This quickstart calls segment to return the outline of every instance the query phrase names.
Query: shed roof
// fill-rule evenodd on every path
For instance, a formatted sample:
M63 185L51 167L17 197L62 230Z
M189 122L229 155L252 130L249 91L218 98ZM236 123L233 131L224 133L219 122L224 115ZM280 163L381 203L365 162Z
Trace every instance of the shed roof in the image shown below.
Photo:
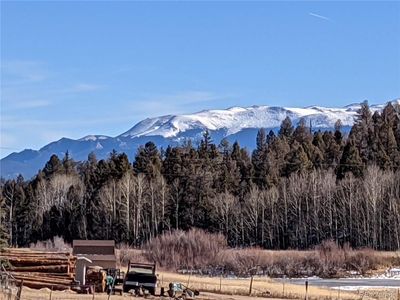
M115 247L115 241L113 240L73 240L73 247L78 246L110 246Z

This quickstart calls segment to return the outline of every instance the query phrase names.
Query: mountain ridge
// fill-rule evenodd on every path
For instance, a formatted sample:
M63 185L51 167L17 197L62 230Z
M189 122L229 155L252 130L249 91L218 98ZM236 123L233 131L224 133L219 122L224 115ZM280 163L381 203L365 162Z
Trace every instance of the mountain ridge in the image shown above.
M196 143L201 138L203 131L208 130L216 144L225 138L232 142L237 141L243 146L251 150L255 148L255 137L258 129L263 128L270 130L277 130L284 119L289 116L295 126L302 117L315 130L323 130L332 129L336 121L340 119L344 128L349 128L353 122L361 103L352 104L342 107L324 107L315 105L301 108L259 105L244 107L235 106L225 109L218 109L204 110L190 114L172 115L167 115L151 118L147 118L137 123L128 130L114 137L103 135L88 135L78 139L62 138L46 145L38 150L26 149L22 151L12 153L0 160L1 176L7 178L11 178L21 174L28 179L41 169L52 154L63 156L67 151L77 161L84 160L90 152L94 152L99 159L107 157L113 149L119 152L126 152L131 160L138 147L151 140L159 147L164 147L180 144L184 141L190 139ZM370 105L371 112L382 110L385 104ZM400 98L388 102L400 104Z

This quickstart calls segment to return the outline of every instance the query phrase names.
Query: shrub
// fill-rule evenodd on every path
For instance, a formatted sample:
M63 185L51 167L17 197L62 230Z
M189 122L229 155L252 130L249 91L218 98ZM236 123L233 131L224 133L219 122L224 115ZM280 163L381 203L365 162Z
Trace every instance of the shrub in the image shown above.
M192 229L186 232L178 230L163 234L153 239L145 245L145 257L150 261L154 261L160 266L168 269L172 269L176 270L184 268L185 269L200 269L205 266L209 265L214 262L215 258L220 251L226 247L227 243L225 237L221 234L212 234L199 229Z
M316 253L319 260L319 268L318 275L324 277L332 277L337 276L343 272L345 267L346 254L346 250L338 245L332 240L327 240L322 242L319 246L316 247Z
M72 248L70 244L66 243L62 237L57 236L52 239L50 239L43 241L39 241L35 243L31 243L29 248L34 249L32 250L51 251L72 252Z
M383 263L383 259L377 256L373 250L369 249L362 249L357 251L351 250L347 253L346 257L345 266L347 270L353 270L358 272L363 275L370 270L376 269L379 265Z
M132 248L127 244L125 243L121 243L116 250L116 252L117 262L120 267L128 265L131 260L131 262L142 263L149 263L149 262L146 258L142 250L138 249Z
M252 274L265 275L273 277L279 277L284 275L288 277L311 276L318 276L328 278L333 277L346 276L348 271L355 271L361 274L385 265L390 267L397 258L393 255L387 254L383 255L370 249L353 250L348 244L341 246L331 240L324 241L313 250L305 251L290 250L274 251L257 248L233 249L227 249L225 240L222 236L208 233L200 230L192 230L188 232L176 231L162 235L150 241L146 246L145 259L156 262L162 267L176 271L183 269L190 269L202 274L214 275L234 275L244 277Z

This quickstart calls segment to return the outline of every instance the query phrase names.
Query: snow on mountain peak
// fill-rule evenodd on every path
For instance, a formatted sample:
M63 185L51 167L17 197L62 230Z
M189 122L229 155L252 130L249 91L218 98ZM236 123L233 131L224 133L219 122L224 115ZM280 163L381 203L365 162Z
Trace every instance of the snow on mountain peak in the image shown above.
M279 127L281 123L286 117L290 117L295 125L301 118L306 118L308 124L310 121L314 128L333 128L336 121L340 119L344 126L352 126L355 115L361 104L353 104L353 105L340 108L333 108L316 106L312 106L303 108L267 106L233 107L227 109L211 110L206 110L191 114L173 115L169 115L153 118L146 119L138 123L128 131L120 135L123 137L129 137L133 138L143 136L162 136L166 138L176 137L179 134L191 130L208 130L212 131L221 130L225 130L227 135L236 133L247 128L274 128ZM376 106L375 110L380 109ZM371 107L372 111L375 108Z
M295 126L301 118L305 118L306 124L311 124L314 129L333 129L335 123L339 118L346 129L353 124L354 118L362 104L354 104L340 108L315 106L303 107L305 108L270 106L262 105L246 107L232 107L225 109L206 110L191 114L171 115L145 119L138 123L128 131L116 137L110 137L102 135L89 135L77 140L66 138L50 143L36 151L27 150L9 155L1 160L1 177L13 177L17 176L16 170L27 178L34 175L45 163L53 153L63 158L67 149L75 160L86 160L89 153L94 152L98 158L102 159L107 157L112 150L123 152L133 155L138 147L149 141L153 141L159 147L166 147L170 145L177 145L186 140L198 141L204 131L208 129L213 139L217 144L223 138L227 138L232 141L237 140L241 145L251 151L255 146L257 128L261 128L277 130L286 117L290 117ZM370 105L372 113L382 110L386 104ZM398 98L390 102L400 105L400 99Z

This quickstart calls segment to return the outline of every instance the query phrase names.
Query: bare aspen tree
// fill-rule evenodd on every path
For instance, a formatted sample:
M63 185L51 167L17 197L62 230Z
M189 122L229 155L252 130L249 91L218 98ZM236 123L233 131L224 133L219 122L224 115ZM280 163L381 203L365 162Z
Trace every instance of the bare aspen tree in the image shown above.
M157 179L158 179L159 193L160 200L161 204L161 229L163 232L167 226L168 228L169 229L170 229L170 225L167 219L166 218L166 210L167 200L168 188L167 183L163 176L158 176Z
M372 246L375 250L377 248L378 240L378 210L380 205L382 192L381 190L382 186L380 181L382 173L377 166L369 166L367 169L364 181L364 197L366 201L366 205L367 225L367 232L369 232L372 237ZM372 226L372 229L369 227Z
M126 235L128 240L130 240L131 236L131 228L132 216L131 218L132 213L132 209L133 195L135 187L135 178L132 173L133 172L128 171L121 179L119 182L119 187L121 194L121 201L120 203L123 209L126 228Z
M8 225L9 239L11 243L11 245L13 245L14 239L14 231L13 220L15 201L15 197L16 189L14 181L13 183L9 184L4 187L3 193L5 200L5 205L8 211Z
M171 197L174 203L175 207L174 211L175 225L175 229L179 229L179 205L180 199L182 192L179 179L175 179L172 183L171 190Z
M117 190L117 184L115 180L110 180L106 185L102 187L99 196L101 205L104 212L104 216L106 220L103 224L106 228L106 237L109 238L111 230L112 225L117 219L117 215L116 213L119 207L118 203L119 201L119 195L117 196L118 191Z
M227 192L218 194L213 198L210 201L213 206L218 217L222 228L225 234L228 234L230 230L230 219L234 209L236 207L237 203L237 199L231 194Z
M262 226L262 230L267 232L268 237L269 241L269 246L272 247L274 246L274 238L275 240L274 231L274 227L279 228L279 223L283 223L278 214L277 206L279 199L279 192L277 188L273 187L268 190L268 191L263 193L263 211L267 213L266 217L263 212L262 220L262 224L266 223L266 227ZM262 245L264 242L264 233L262 239ZM266 218L268 221L264 222Z
M258 187L254 185L252 186L248 195L245 202L244 211L245 218L244 221L245 225L248 229L253 235L252 243L257 245L259 231L258 230L259 215L262 201L262 196Z
M73 175L61 174L57 174L51 178L49 184L50 184L49 188L50 194L50 206L55 205L59 207L63 206L65 203L67 199L67 194L71 186L75 185L79 183L79 179L77 176Z
M135 211L134 224L134 229L133 227L134 234L134 238L135 242L139 242L139 235L141 231L142 223L141 221L142 217L142 210L144 194L145 176L142 174L138 174L136 178L135 185L134 196L135 194L134 213Z

